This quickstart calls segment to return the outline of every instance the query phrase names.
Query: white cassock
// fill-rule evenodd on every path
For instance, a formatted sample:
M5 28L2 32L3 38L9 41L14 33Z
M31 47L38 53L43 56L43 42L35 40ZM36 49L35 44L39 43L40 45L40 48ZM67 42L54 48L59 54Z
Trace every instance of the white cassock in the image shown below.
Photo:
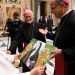
M0 75L30 75L29 72L25 73L19 73L19 69L18 69L14 67L13 67L12 63L14 60L14 55L11 55L7 54L4 52L0 50Z

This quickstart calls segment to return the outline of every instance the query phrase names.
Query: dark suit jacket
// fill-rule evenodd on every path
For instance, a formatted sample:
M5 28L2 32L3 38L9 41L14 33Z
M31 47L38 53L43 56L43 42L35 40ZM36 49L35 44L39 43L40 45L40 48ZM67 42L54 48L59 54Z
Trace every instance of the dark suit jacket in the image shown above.
M34 38L40 40L44 42L46 41L45 38L45 36L40 33L38 29L40 28L40 23L32 23L31 25L25 22L24 25L23 24L21 28L22 34L22 35L24 42L29 43L32 38Z

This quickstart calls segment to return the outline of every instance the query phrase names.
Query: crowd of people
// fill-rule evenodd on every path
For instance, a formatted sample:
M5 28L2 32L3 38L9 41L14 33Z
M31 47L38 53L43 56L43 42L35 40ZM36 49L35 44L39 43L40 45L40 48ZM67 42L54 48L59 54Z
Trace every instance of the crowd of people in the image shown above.
M50 28L47 26L51 25L49 24L53 22L50 22L49 18L47 23L45 20L44 22L44 18L40 23L40 21L36 23L34 20L34 16L32 11L28 9L26 9L23 14L24 18L25 21L20 20L20 16L19 12L15 11L17 12L14 12L13 17L13 19L7 19L6 25L7 29L7 30L9 33L9 37L11 37L11 44L9 48L9 49L11 52L11 54L15 54L16 53L16 49L18 46L18 52L22 52L22 51L25 47L30 41L32 38L35 38L44 42L46 42L45 37L44 35L39 32L39 29L42 28ZM24 43L24 47L23 45Z
M34 19L34 15L32 11L30 9L26 9L23 14L24 18L24 21L22 21L20 20L20 16L18 12L14 12L13 17L13 19L8 19L6 23L6 28L9 33L9 35L11 38L11 44L8 50L12 53L10 54L16 54L16 49L18 46L18 51L21 52L22 52L24 48L25 48L32 38L35 38L44 42L46 42L46 38L44 37L46 37L54 41L54 44L53 45L57 47L57 49L52 51L51 53L52 53L51 57L49 58L51 59L58 56L62 55L64 58L64 60L67 65L65 68L65 72L67 72L67 73L63 75L73 75L75 74L74 70L75 66L75 44L74 46L75 42L75 12L74 10L70 10L69 7L69 0L50 0L50 5L52 13L56 16L55 17L59 19L60 21L60 22L56 30L55 34L54 35L51 31L50 33L53 24L53 20L49 16L48 20L45 16L45 18L42 18L42 15L41 17L42 19L39 19L38 23L36 23ZM23 67L23 72L27 72L28 73L27 75L41 75L45 75L45 71L46 69L45 65L44 67L39 67L35 68L30 71L26 65L20 61L20 62L19 66ZM0 63L2 63L4 62L1 62L1 59L3 59L10 63L10 60L8 60L12 58L7 58L12 56L13 55L9 56L8 54L2 55L5 53L1 52L0 51ZM1 66L0 64L1 68L3 68L2 64ZM21 74L23 75L26 74L26 73ZM14 58L16 57L13 57L14 61L15 60ZM16 75L20 75L19 73ZM12 75L11 73L10 75ZM29 71L31 72L28 72Z

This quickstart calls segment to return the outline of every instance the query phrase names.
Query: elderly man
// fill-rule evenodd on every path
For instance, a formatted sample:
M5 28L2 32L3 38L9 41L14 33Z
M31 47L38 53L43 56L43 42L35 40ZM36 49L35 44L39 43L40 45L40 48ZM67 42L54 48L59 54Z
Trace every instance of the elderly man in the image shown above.
M66 72L68 73L63 75L75 75L75 69L74 71L75 65L75 11L73 10L69 10L69 0L50 0L50 5L52 13L59 19L60 19L60 23L56 32L56 34L54 37L53 35L48 33L47 29L44 30L40 29L39 30L41 33L45 35L45 34L48 35L49 38L54 40L54 45L59 49L57 49L53 51L52 50L52 54L51 58L58 56L60 56L62 54L64 58L65 63L67 63L67 71Z
M44 42L45 42L45 37L40 33L38 29L40 28L40 24L34 22L34 17L33 12L29 9L25 9L23 16L24 15L25 22L23 26L22 27L22 32L24 40L25 43L29 43L32 38L35 38Z
M21 29L21 35L23 39L23 42L26 48L27 43L28 44L32 38L34 38L40 40L44 42L47 42L45 40L45 36L39 32L40 24L34 22L34 18L33 13L30 9L25 9L23 16L24 16L25 22L21 27L20 31ZM30 70L25 64L21 62L20 64L23 68L23 72L30 71Z

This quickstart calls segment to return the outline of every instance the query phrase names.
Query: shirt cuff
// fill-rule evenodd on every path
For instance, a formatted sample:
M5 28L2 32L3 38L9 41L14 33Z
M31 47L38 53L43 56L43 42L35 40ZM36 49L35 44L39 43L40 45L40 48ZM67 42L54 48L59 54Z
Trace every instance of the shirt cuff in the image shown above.
M8 55L7 58L11 64L12 63L15 61L14 55Z
M30 72L24 72L26 73L22 73L22 75L30 75Z

